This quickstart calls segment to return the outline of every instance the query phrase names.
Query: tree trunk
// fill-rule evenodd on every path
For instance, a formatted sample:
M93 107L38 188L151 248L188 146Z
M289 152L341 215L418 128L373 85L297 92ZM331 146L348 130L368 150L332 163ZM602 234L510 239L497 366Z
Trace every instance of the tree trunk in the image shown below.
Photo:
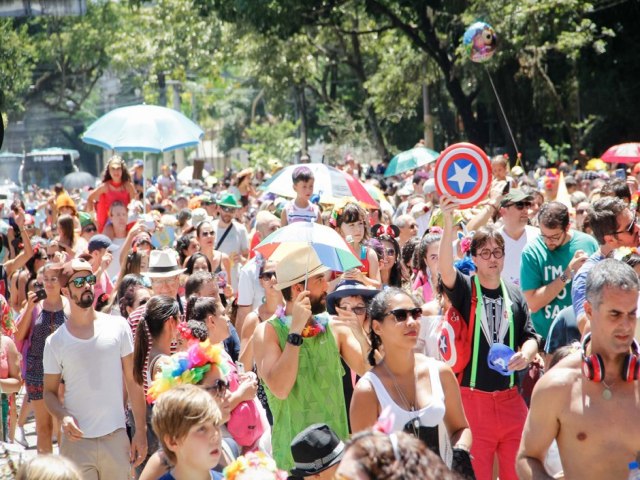
M302 85L296 86L298 107L299 111L300 121L300 133L301 151L304 155L308 153L308 137L307 133L308 129L307 122L307 109L305 91L305 87L303 83Z

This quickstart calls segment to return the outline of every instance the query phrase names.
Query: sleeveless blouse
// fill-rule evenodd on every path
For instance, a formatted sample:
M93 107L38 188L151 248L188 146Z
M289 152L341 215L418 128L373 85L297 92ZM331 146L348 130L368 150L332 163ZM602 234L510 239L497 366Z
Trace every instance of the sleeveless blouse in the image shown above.
M129 193L126 189L121 191L119 190L113 190L107 187L107 191L100 196L96 208L97 229L99 233L102 233L107 222L109 210L110 207L114 202L119 201L123 203L127 207L131 199ZM112 182L107 182L110 187L114 186Z
M437 362L429 360L429 372L431 387L431 402L420 409L413 412L405 409L393 400L376 374L371 371L366 372L362 378L367 380L373 387L379 402L381 410L384 410L387 406L391 406L391 412L395 415L394 431L402 431L406 424L418 417L421 426L430 427L437 426L444 418L445 411L444 394L440 379Z

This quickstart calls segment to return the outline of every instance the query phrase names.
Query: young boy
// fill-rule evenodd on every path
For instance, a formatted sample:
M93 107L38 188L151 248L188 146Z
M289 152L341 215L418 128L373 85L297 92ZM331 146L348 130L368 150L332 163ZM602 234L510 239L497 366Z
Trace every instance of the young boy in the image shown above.
M281 225L284 226L291 223L298 222L321 222L320 213L318 206L310 202L314 187L314 175L310 168L306 166L300 166L292 172L293 188L296 193L296 198L286 204L282 211L281 218Z
M161 394L154 405L152 420L153 429L161 443L164 452L174 468L163 476L158 480L214 480L223 478L221 474L212 470L218 464L221 453L221 413L215 401L207 391L194 385L185 384L177 386Z

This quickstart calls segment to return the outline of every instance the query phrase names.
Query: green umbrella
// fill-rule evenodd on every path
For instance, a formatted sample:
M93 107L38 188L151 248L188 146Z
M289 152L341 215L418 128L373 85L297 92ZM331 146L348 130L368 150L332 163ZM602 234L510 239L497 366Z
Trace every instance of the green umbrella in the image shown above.
M439 153L425 147L417 147L410 150L402 152L394 157L391 160L384 174L384 177L388 177L396 175L409 170L415 169L430 163L435 162L439 155Z

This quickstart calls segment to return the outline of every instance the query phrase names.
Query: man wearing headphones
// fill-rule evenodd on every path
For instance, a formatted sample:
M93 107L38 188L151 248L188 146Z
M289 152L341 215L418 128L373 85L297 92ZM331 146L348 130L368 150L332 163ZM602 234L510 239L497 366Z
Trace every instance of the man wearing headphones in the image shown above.
M564 478L597 479L627 479L628 464L635 460L640 450L640 423L635 421L640 413L640 391L637 380L639 369L638 344L634 339L639 283L637 275L631 267L618 260L605 259L595 265L587 276L585 311L591 326L591 334L584 337L581 350L565 358L540 379L534 390L516 465L519 479L551 479L543 465L547 451L553 440L557 441L564 472Z

